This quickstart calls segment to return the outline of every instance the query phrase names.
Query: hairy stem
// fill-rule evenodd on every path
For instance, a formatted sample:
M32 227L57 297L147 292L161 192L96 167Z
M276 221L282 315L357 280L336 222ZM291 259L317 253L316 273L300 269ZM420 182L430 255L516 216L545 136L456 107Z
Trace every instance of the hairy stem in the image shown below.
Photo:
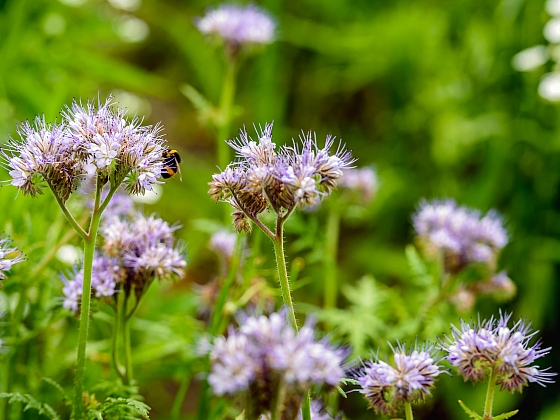
M291 290L287 273L287 270L284 252L283 235L283 224L282 220L278 219L276 229L276 234L273 242L275 255L276 259L278 276L284 305L286 309L288 319L293 328L298 331L297 319L296 319L293 301L291 295Z
M330 308L335 307L337 298L338 290L337 256L340 226L340 214L337 209L332 209L331 207L328 217L326 231L326 237L324 261L324 279L325 283L324 292L324 308Z
M411 403L407 402L405 402L404 407L405 405L405 410L406 420L413 420L413 415Z
M122 379L124 384L125 378L125 373L119 361L118 352L119 354L119 339L120 335L122 318L122 314L124 311L124 293L121 287L117 295L117 305L115 317L115 323L113 332L112 355L112 361L114 369L118 376Z
M124 363L125 370L124 381L124 385L131 385L133 378L133 373L131 353L130 326L130 317L127 317L128 298L125 297L123 310L121 324L122 341L123 345Z
M492 420L492 412L494 395L496 382L497 374L493 368L491 376L488 382L488 386L486 396L483 420Z
M85 242L88 235L78 222L75 219L66 206L65 202L63 202L61 198L57 195L53 186L49 183L50 188L58 204L61 209L67 220L73 228L80 236Z

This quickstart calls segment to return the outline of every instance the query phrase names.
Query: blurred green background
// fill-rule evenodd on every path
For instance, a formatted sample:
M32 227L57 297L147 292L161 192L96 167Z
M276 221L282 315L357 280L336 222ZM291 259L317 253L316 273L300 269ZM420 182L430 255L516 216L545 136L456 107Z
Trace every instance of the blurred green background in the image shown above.
M511 65L512 56L531 46L546 43L541 30L550 18L542 1L509 0L480 2L449 0L388 1L372 0L281 0L259 2L278 19L277 41L243 60L240 66L232 138L240 127L274 121L274 142L287 143L302 130L315 130L320 140L329 132L342 138L363 166L375 164L381 184L376 201L359 223L350 217L343 222L340 251L342 282L354 284L367 273L387 284L410 275L403 248L412 241L411 215L421 198L453 197L461 203L485 210L495 208L503 214L512 239L499 260L519 288L517 297L501 307L531 320L553 352L542 364L560 372L559 306L560 242L560 147L559 106L542 99L537 92L541 76L555 68L551 61L531 71L518 73ZM146 211L159 213L165 220L182 224L180 235L187 243L188 274L181 282L154 287L141 309L137 337L143 344L135 355L141 392L153 408L152 419L165 418L183 375L194 358L193 337L201 327L195 320L196 300L192 286L208 282L217 272L217 261L207 247L209 235L204 219L220 220L225 210L207 197L207 183L216 169L215 133L183 93L188 84L217 104L226 62L220 49L211 47L192 22L215 2L167 0L0 0L0 142L16 136L16 123L42 113L52 121L72 98L104 98L111 93L134 114L145 116L145 123L163 123L168 141L183 156L183 183L176 178L163 187L159 202L145 205ZM26 254L38 261L50 242L66 229L51 194L34 200L17 195L15 188L4 184L0 191L0 225ZM67 369L73 362L75 321L58 314L46 319L27 317L27 329L34 331L47 322L51 331L26 338L48 353L18 355L13 374L20 376L16 383L49 395L49 390L32 378L21 380L32 368L44 371L62 344ZM560 387L532 385L521 395L498 397L496 412L520 406L520 419L560 419ZM25 293L31 301L44 299L43 308L54 303L62 288L56 272L64 267L56 262L26 281L25 289L5 280L4 304L10 306L10 293ZM443 378L424 414L425 418L452 419L461 417L455 399L477 398L471 385ZM357 393L342 403L350 419L372 418ZM320 287L311 283L295 294L319 305ZM498 313L495 301L480 301L476 309L483 316ZM183 407L185 413L194 411L197 395L196 380ZM288 247L288 259L304 253L306 243L301 239ZM91 334L101 337L105 325L100 314ZM30 274L23 264L13 269L13 279ZM306 216L301 216L292 229L294 239ZM309 258L305 270L313 274L313 260ZM152 335L140 339L142 331L152 331ZM9 179L6 171L1 169L1 179ZM264 255L272 255L263 241Z

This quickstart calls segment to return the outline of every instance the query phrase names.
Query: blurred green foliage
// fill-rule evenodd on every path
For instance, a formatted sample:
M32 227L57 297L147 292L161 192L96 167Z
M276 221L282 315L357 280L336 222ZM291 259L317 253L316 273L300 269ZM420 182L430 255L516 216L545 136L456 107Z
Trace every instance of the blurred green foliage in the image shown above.
M403 251L412 238L410 216L421 198L453 197L460 203L485 210L496 207L504 216L512 238L499 262L518 286L518 297L503 308L532 320L553 353L542 363L559 372L560 324L558 279L560 272L560 146L559 107L537 97L537 84L546 67L522 74L511 69L511 58L519 51L540 42L547 17L541 1L503 0L498 2L338 0L268 1L261 4L277 17L279 40L241 63L234 128L275 120L274 141L287 143L302 130L314 129L321 140L327 132L338 135L354 152L360 166L375 164L382 184L374 205L359 217L343 217L339 255L342 290L338 308L320 313L320 320L347 326L335 334L354 336L353 343L384 345L395 337L375 312L381 310L399 318L402 308L383 308L385 295L399 293L393 287L414 276ZM218 274L217 261L207 247L209 231L200 227L205 219L222 220L224 209L209 200L206 186L216 168L214 134L182 92L189 84L214 104L218 102L225 63L222 53L208 45L192 23L210 3L206 1L154 0L105 1L97 0L0 0L0 143L16 135L16 123L42 113L51 121L72 98L104 98L112 91L117 100L150 123L163 122L168 141L182 153L183 182L169 181L156 204L146 204L144 209L183 226L179 233L188 244L188 274L181 282L155 286L144 301L133 329L134 360L141 393L153 409L151 418L165 419L185 374L202 369L195 362L196 339L203 327L196 318L197 300L193 285L206 283ZM0 226L33 263L16 265L0 294L1 307L6 311L6 349L3 381L23 393L31 393L62 411L51 389L39 380L38 371L71 388L77 321L60 309L61 286L57 271L70 269L54 257L35 269L68 229L50 193L35 200L17 195L15 189L5 184L0 190ZM288 260L305 257L295 301L321 305L320 263L323 222L304 213L288 223ZM496 413L518 407L526 418L552 419L560 415L559 386L531 386L521 396L498 395ZM444 377L424 413L425 418L463 418L455 396L483 405L483 390ZM109 314L96 313L91 333L88 374L92 384L109 373ZM356 393L341 403L350 419L372 418ZM262 271L273 283L271 246L263 240ZM183 413L195 412L199 382L194 380L183 406ZM480 301L476 309L483 317L497 312L495 301ZM15 405L7 412L14 416L22 408ZM31 419L36 413L25 412L21 418ZM6 171L0 170L1 179L9 179Z

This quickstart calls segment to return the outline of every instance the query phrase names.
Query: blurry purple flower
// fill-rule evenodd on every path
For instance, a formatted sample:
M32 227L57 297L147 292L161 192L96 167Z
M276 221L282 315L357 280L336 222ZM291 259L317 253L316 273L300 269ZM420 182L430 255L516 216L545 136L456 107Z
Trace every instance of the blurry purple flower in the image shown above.
M369 406L374 409L376 413L384 415L395 415L404 408L404 403L418 403L423 401L426 396L431 394L429 389L434 387L436 377L445 371L438 365L439 361L434 357L434 346L423 346L419 349L415 349L408 352L402 345L394 349L394 367L385 362L377 360L368 360L354 375L362 387L359 390L369 402Z
M296 416L304 393L313 384L335 386L344 375L342 364L346 354L341 350L331 347L326 341L314 341L313 325L309 322L297 334L288 323L284 314L274 313L269 316L249 317L242 321L241 326L238 330L230 330L227 338L217 338L210 355L212 366L208 380L215 394L219 395L249 392L259 403L256 415L263 415L273 407L270 406L282 383L287 389L285 406L295 413L292 419Z
M557 373L548 372L549 368L543 370L531 363L549 353L550 348L541 349L540 339L531 346L530 341L538 331L531 332L529 324L522 320L515 323L511 328L507 325L512 314L502 315L498 321L492 318L477 325L471 325L461 320L461 328L452 327L451 336L443 346L448 354L447 358L451 364L457 368L458 374L463 376L465 381L470 380L474 382L485 381L496 374L496 383L500 385L502 390L506 389L511 393L519 391L530 382L535 382L543 386L555 382L551 379Z
M210 10L202 17L197 19L195 23L200 32L206 35L215 36L221 38L233 49L237 49L242 46L246 45L263 44L270 44L274 39L274 34L276 25L270 15L262 9L254 5L242 6L228 4L224 4L214 9Z
M371 202L375 196L379 187L377 175L374 169L370 167L364 167L362 168L348 168L343 171L343 175L338 183L339 188L342 190L347 190L357 195L362 203L367 204Z
M3 280L7 278L4 272L10 270L14 264L16 264L25 261L25 258L17 248L13 247L10 239L6 236L0 235L0 280Z
M216 253L226 259L230 259L234 252L238 236L234 233L225 231L218 231L212 235L211 240L210 238L209 248Z
M414 228L426 252L434 257L440 250L444 253L446 268L454 273L471 263L483 263L494 269L498 254L508 241L507 233L503 226L502 219L496 211L490 211L482 218L480 211L457 205L453 200L442 201L422 202L418 211L413 217Z

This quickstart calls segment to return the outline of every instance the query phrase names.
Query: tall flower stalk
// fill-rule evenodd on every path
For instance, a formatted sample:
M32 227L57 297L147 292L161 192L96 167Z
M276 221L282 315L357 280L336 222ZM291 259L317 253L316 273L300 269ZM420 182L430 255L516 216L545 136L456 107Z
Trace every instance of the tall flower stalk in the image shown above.
M126 110L115 108L111 97L105 103L99 102L96 106L92 101L84 105L75 101L62 112L62 122L50 124L39 116L34 123L24 122L18 129L20 140L11 139L6 150L2 150L2 156L12 178L11 184L15 186L23 193L34 197L42 193L45 184L49 187L68 222L82 239L84 252L82 274L79 336L77 350L76 382L73 408L75 420L85 418L82 395L84 390L84 378L92 283L92 273L96 242L102 214L121 185L130 194L143 194L155 184L162 171L165 146L160 126L142 126L139 119L126 120ZM68 199L86 176L95 178L95 196L88 226L83 228L66 205ZM109 189L104 195L104 189Z
M254 222L270 239L273 243L281 292L290 323L297 331L297 323L287 271L284 249L284 224L297 208L301 209L314 204L320 199L331 194L342 174L342 170L354 163L351 154L341 145L333 155L329 154L335 139L327 136L324 148L319 148L312 132L302 134L300 141L276 150L276 145L272 141L272 124L267 124L259 134L258 143L250 138L246 131L242 131L239 138L227 143L237 152L238 160L229 164L221 174L214 174L209 193L215 201L226 201L233 207L234 227L236 231L251 231ZM275 227L271 229L259 219L259 215L267 210L272 210L276 215Z

